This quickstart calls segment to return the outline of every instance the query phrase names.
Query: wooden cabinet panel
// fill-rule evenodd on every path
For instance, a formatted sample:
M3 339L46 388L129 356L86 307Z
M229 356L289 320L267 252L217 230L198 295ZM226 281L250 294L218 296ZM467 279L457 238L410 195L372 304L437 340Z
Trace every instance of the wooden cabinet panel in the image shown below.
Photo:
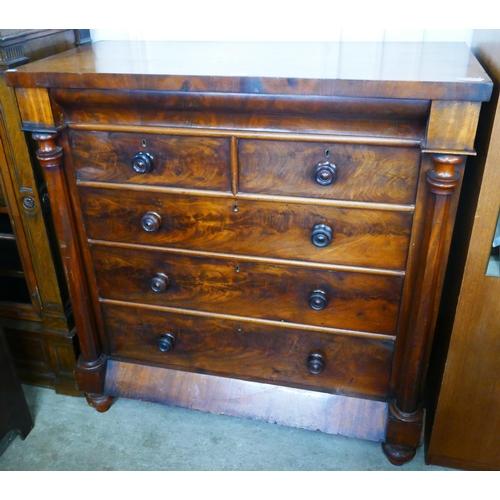
M478 153L464 187L460 208L464 223L455 231L443 300L438 324L441 334L435 347L429 390L432 397L426 459L427 463L469 470L500 470L500 427L497 420L500 410L500 322L500 276L487 275L488 263L493 251L492 247L500 209L500 197L498 187L500 183L500 110L497 85L492 101L485 106L479 125L476 145ZM473 40L473 50L495 81L500 82L500 30L475 30Z
M75 377L71 370L61 378L58 363L75 366L78 352L67 288L48 209L48 197L41 172L34 158L33 145L21 130L21 119L14 89L7 87L4 71L22 64L62 52L75 47L84 35L78 30L0 30L0 158L0 290L0 324L5 327L21 381L55 388L59 393L78 394ZM44 346L45 352L58 348L59 354L53 356L54 362L47 356L39 357L39 346Z

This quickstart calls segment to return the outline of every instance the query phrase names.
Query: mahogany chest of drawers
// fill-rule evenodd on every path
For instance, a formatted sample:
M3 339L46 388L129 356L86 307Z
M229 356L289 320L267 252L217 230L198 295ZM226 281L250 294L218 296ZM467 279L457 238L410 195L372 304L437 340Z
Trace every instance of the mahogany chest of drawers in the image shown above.
M101 42L52 59L42 67L36 63L8 73L9 84L15 87L24 127L39 143L38 157L44 170L74 309L82 352L76 371L79 386L96 409L106 411L114 396L132 397L378 440L392 463L401 464L412 458L421 441L424 413L422 391L466 156L474 154L474 138L481 102L490 98L492 83L464 44L300 44L138 43Z

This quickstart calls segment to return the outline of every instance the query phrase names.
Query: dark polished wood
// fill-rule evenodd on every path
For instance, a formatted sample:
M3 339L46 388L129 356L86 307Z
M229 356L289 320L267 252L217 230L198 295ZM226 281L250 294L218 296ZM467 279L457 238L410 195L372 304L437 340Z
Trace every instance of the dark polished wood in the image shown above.
M411 459L421 442L425 412L422 393L466 158L474 154L473 143L481 102L491 95L491 82L464 44L124 44L103 42L54 59L48 67L36 65L8 73L17 96L25 129L35 132L41 146L39 155L52 197L59 201L53 211L82 342L78 379L91 404L104 411L115 396L134 397L260 418L269 409L263 398L238 400L237 409L225 399L255 387L280 387L274 393L281 402L284 388L338 396L384 404L384 451L397 466ZM341 422L352 421L351 435L366 436L381 423L376 410L361 423L354 407L340 399ZM286 407L301 406L303 398L295 391ZM320 407L327 413L329 401L322 396ZM212 390L200 395L198 383ZM315 412L317 428L325 428Z
M76 49L70 56L52 58L50 70L41 63L32 64L28 70L20 68L9 76L11 84L17 87L37 87L145 90L159 90L226 93L243 92L278 95L308 95L408 99L431 99L480 101L489 98L491 91L490 81L465 44L459 43L319 43L305 43L163 42L146 42L133 46L126 42L107 42ZM138 65L135 61L144 56L147 62Z
M72 300L76 326L79 333L79 340L81 351L77 364L76 377L80 387L88 387L87 393L99 394L104 378L106 366L105 357L100 348L97 337L97 329L93 313L91 313L88 285L84 277L83 263L77 247L77 235L72 216L66 212L69 206L68 194L65 189L66 181L63 168L63 149L55 144L56 133L34 133L33 138L39 145L36 155L38 160L44 169L48 192L50 197L59 201L52 209L56 234L60 242L66 242L59 247L65 268L66 277Z
M74 163L77 170L77 179L83 181L88 180L104 182L128 182L136 184L152 184L185 188L211 189L225 191L230 191L229 152L229 139L166 136L145 134L141 137L136 134L112 133L96 133L75 131L70 133L70 144L74 154ZM137 153L146 153L151 159L151 170L143 173L134 170L133 160Z
M500 429L497 416L500 411L499 361L500 337L499 319L500 276L487 273L500 206L499 186L500 178L498 166L500 161L500 108L498 102L500 75L500 30L475 30L472 42L473 51L495 81L495 88L492 100L484 106L479 123L477 138L478 155L466 173L459 210L462 223L455 230L443 294L447 299L442 301L438 321L438 334L435 344L428 387L429 410L426 456L426 463L468 470L500 470Z
M132 190L80 187L79 191L88 237L93 239L221 252L245 255L249 254L272 258L293 259L298 256L304 260L323 263L334 263L349 266L376 267L403 271L406 263L413 214L374 209L370 210L317 206L312 211L310 205L300 204L256 201L231 197L211 197L194 194L162 194ZM310 239L317 224L327 225L332 231L332 244L322 247L315 246ZM160 215L163 223L157 232L145 232L141 223L142 216L152 211Z
M276 141L259 141L239 140L240 174L240 188L242 192L282 195L282 194L323 198L399 204L413 204L415 200L420 152L417 148L409 149L390 147L373 147L323 143L308 143ZM316 177L322 174L332 180L327 184L319 182ZM334 171L334 175L328 173Z
M3 202L0 207L0 304L0 323L3 327L16 364L19 377L24 382L54 388L57 392L74 395L80 395L73 372L79 350L68 293L53 231L48 197L42 174L33 155L33 145L21 130L21 120L14 90L6 85L5 70L74 48L80 41L78 30L2 30L0 35L0 185Z
M103 302L102 306L108 337L110 355L121 359L138 360L184 370L230 376L246 379L278 383L296 387L318 389L337 394L361 394L372 397L383 397L387 391L393 346L393 342L351 337L318 332L313 335L306 330L281 326L264 325L241 318L222 319L205 316L166 312L150 308L144 309L134 306L120 306L113 303ZM310 373L308 367L308 356L315 351L322 353L326 360L324 372L317 376ZM157 345L160 336L167 333L175 337L175 346L168 352L161 351Z
M54 126L63 126L66 121L71 122L75 128L92 131L110 131L110 124L119 132L138 132L147 136L152 133L169 131L172 135L181 135L184 127L184 135L193 135L192 129L196 127L198 136L212 137L224 134L224 130L231 130L232 136L249 138L264 137L269 134L287 133L284 137L288 140L295 138L300 141L326 141L408 145L417 147L425 137L426 121L430 107L430 101L424 100L373 99L312 95L291 97L284 95L267 95L241 92L229 93L196 93L187 91L171 92L161 92L148 90L131 92L97 90L53 89L50 94L54 104ZM30 92L19 87L16 92L19 100L25 99ZM33 126L43 121L24 118L25 124ZM315 137L311 134L322 134L324 137ZM162 129L150 129L151 125ZM355 137L363 135L372 137Z
M273 265L256 262L241 262L237 258L229 259L192 257L169 253L126 248L91 245L91 253L95 268L99 297L132 302L212 312L335 328L395 335L403 282L401 277L367 275L362 273L344 272L309 269L286 265ZM319 310L310 306L311 296L318 288L323 292L326 304ZM153 288L151 280L160 274L167 277L158 278L159 283Z
M79 30L63 29L0 29L0 71L19 66L28 62L42 59L60 52L74 48L79 44Z

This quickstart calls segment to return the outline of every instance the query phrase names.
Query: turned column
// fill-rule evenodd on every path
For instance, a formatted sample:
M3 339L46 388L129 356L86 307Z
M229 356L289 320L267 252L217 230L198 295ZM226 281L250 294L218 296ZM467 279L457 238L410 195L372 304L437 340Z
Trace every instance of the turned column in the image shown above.
M59 248L68 284L81 351L76 368L76 376L79 389L86 393L87 401L99 411L107 411L113 399L103 394L104 382L106 367L106 356L101 350L94 317L90 303L88 287L83 268L83 264L78 245L71 204L69 199L63 165L63 151L56 143L57 133L38 133L33 133L33 138L37 141L39 148L36 153L38 159L44 171Z
M448 250L447 227L450 220L450 210L451 198L460 182L460 175L455 168L464 161L460 155L434 154L432 157L433 167L427 174L427 189L431 192L428 201L423 240L413 295L414 305L412 309L406 340L403 359L394 398L389 405L389 414L386 441L382 446L390 462L399 466L413 458L420 443L423 426L424 411L421 405L423 390L429 357L429 350L433 337L439 300L441 269L444 257Z

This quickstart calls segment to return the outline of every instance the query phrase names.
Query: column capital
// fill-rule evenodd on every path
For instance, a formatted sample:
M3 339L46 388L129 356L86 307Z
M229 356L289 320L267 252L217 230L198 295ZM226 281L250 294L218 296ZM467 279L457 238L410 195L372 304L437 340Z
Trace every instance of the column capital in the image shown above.
M460 175L455 170L455 166L463 162L463 156L444 154L433 154L432 157L434 165L434 168L428 172L427 181L430 186L431 191L436 194L448 196L452 194L459 183L460 179Z

